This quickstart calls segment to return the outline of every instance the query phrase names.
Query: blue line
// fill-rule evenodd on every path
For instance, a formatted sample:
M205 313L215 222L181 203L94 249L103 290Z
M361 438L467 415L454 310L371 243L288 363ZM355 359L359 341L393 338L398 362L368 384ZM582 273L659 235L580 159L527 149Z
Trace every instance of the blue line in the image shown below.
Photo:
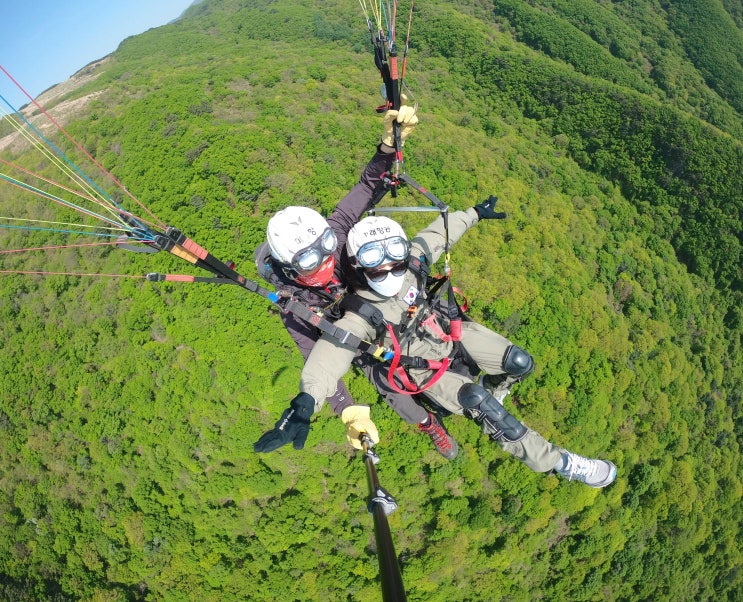
M49 200L52 200L81 213L99 219L104 222L120 226L124 229L129 229L127 225L122 222L117 221L111 218L97 213L79 206L66 200L39 189L33 186L4 174L0 173L0 179L4 180L10 183Z
M58 148L49 140L35 127L0 94L0 97L11 110L17 115L62 159L82 177L106 199L119 209L123 211L124 209L117 203L91 179L75 164Z
M21 226L4 224L0 224L0 228L33 231L43 231L70 234L78 234L92 236L113 238L117 238L122 235L119 233L102 233L87 231L81 231L33 226ZM139 240L132 239L133 242L139 242Z

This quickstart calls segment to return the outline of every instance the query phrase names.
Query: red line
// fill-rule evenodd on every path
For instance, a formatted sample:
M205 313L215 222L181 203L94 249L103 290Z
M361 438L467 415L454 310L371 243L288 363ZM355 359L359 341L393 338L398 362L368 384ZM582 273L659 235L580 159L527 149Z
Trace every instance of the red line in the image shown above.
M405 75L407 59L407 55L409 47L412 21L413 13L414 0L411 0L410 12L409 17L405 47L402 64L402 69L400 78L403 80Z
M24 252L28 251L53 250L67 248L96 246L115 245L120 244L116 241L106 242L73 244L67 245L49 246L30 248L25 248L9 250L0 250L0 254L7 254Z
M109 206L104 204L100 200L83 193L67 187L59 183L28 170L18 165L12 163L0 158L0 162L38 179L53 185L87 200L89 200L97 204L107 207Z
M395 42L396 40L396 28L397 8L397 4L398 6L397 0L395 0L393 4L392 23L392 41Z
M161 221L131 193L130 193L122 183L109 172L80 145L37 101L31 97L29 93L16 81L4 67L0 63L0 69L19 89L75 146L122 190L151 216L157 222L164 227L165 223Z

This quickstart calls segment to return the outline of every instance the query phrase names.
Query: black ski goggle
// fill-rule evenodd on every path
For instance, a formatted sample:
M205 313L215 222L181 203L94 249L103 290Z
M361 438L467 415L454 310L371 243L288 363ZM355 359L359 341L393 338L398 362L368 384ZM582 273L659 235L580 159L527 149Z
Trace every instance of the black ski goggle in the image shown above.
M332 229L328 226L317 240L308 246L296 252L291 261L291 266L300 273L304 273L311 272L319 267L322 262L334 252L337 246L337 239L335 234Z

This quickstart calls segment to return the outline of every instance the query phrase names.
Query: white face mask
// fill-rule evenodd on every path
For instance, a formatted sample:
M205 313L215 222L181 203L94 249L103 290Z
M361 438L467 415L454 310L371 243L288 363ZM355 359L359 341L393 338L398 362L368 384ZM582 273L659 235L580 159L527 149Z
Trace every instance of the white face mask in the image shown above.
M403 285L403 281L405 277L405 272L397 276L389 272L383 280L379 281L371 281L365 274L365 277L371 289L383 296L388 297L393 297L399 293Z

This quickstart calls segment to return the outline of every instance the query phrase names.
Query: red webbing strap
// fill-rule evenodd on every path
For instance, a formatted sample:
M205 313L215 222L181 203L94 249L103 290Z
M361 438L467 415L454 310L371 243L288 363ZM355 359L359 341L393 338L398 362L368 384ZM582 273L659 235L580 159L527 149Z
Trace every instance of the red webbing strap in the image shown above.
M462 333L462 321L460 315L460 309L456 299L449 275L447 279L447 295L448 311L450 322L449 328L452 341L460 341Z
M418 394L428 389L439 380L448 369L450 362L449 357L445 358L440 362L432 361L428 361L428 365L430 369L435 369L436 371L430 379L424 386L417 388L415 384L411 382L404 370L400 365L401 349L391 324L387 324L387 329L392 341L394 354L390 366L388 373L388 381L393 390L401 394L408 395ZM394 380L396 374L401 380L405 389L400 388Z
M467 297L463 294L461 290L456 287L452 286L452 289L455 295L459 295L463 300L463 301L460 305L462 312L466 313L469 307L469 303Z
M420 323L421 327L427 328L437 337L442 341L446 343L454 341L453 336L446 333L444 331L438 323L435 314L431 314L431 315Z

